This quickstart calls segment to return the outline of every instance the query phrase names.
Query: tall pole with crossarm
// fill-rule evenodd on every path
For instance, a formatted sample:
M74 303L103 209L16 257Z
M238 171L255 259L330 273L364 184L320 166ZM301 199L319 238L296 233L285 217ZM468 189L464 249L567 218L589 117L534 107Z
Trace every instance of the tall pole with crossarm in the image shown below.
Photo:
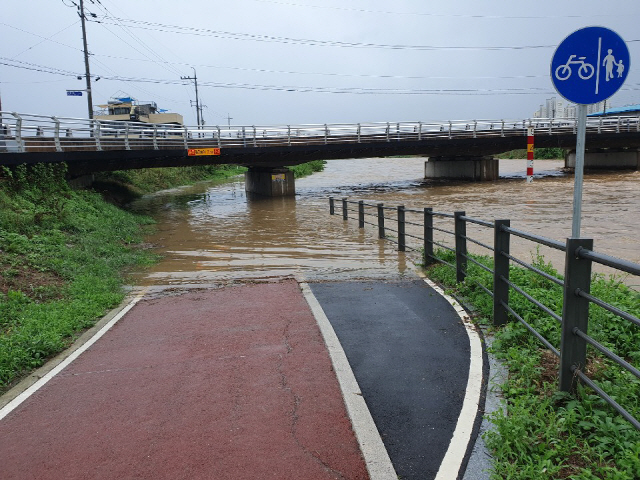
M197 76L196 71L194 67L192 67L192 68L194 72L194 77L182 76L181 77L182 80L194 80L195 85L196 103L197 123L198 127L200 127L202 122L201 119L201 106L199 101L198 90Z
M92 101L91 80L89 62L89 55L88 51L86 30L84 6L84 0L79 0L79 13L81 20L82 31L83 37L84 57L85 63L85 71L86 87L88 106L88 118L93 120L93 105Z

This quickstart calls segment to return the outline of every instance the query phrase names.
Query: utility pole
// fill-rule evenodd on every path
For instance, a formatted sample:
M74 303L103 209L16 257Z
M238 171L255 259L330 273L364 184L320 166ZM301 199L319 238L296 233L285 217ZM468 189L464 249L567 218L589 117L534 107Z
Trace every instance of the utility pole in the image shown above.
M89 119L93 119L93 105L92 101L91 80L89 62L89 55L87 43L86 27L85 22L84 4L84 0L79 0L79 15L81 19L82 32L83 36L84 55L85 65L85 71L86 87L88 106L88 113Z
M229 112L227 117L228 123L228 127L230 131L230 122L233 118L232 116L231 118Z
M194 76L193 77L189 77L181 76L180 78L183 80L194 80L195 85L196 99L197 124L200 128L202 122L201 119L201 108L198 95L198 87L196 70L193 66L192 68L194 72Z

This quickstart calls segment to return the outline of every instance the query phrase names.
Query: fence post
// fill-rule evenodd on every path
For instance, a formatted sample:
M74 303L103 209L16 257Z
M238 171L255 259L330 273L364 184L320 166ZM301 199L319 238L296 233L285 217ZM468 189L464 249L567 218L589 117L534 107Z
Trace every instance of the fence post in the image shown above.
M424 242L424 266L434 263L433 257L434 253L433 248L433 221L432 208L424 208L424 230L423 234Z
M467 268L467 261L466 256L467 256L466 233L466 222L461 217L465 215L465 211L454 212L455 224L455 239L456 261L456 282L462 282L465 280Z
M23 119L19 114L15 112L11 112L11 116L12 114L16 120L15 135L15 139L18 147L18 151L22 153L26 151L24 142L22 134L22 129Z
M62 149L60 138L60 121L57 117L53 116L51 117L55 124L54 136L56 151L61 153Z
M358 210L359 228L363 229L365 225L364 218L364 204L363 200L359 200L358 205Z
M158 129L156 124L154 124L153 129L153 144L154 150L158 150L159 148L157 138Z
M384 207L383 203L378 203L377 206L378 229L379 236L380 240L385 238L385 224L384 211Z
M398 228L398 251L405 251L406 242L405 231L405 209L404 205L397 206Z
M330 215L335 215L335 204L334 199L333 197L329 197L330 211Z
M347 199L348 198L344 197L342 199L342 206L343 220L348 220L347 200Z
M97 152L98 151L102 151L101 138L100 140L101 134L101 126L99 121L97 120L93 120L94 130L94 135L96 147Z
M131 150L130 140L129 135L130 137L130 122L125 122L125 149L127 150Z
M584 369L586 362L586 341L574 333L575 328L579 329L586 334L588 329L589 301L575 293L579 290L589 294L590 286L592 261L578 256L577 251L581 249L593 250L593 239L567 238L566 249L563 308L562 315L562 328L560 352L559 390L567 392L575 392L576 384L574 377L574 369Z
M508 312L504 305L508 305L510 288L506 282L509 280L509 271L510 261L504 254L510 254L510 233L502 229L510 226L510 220L495 220L494 225L494 265L493 288L493 326L501 326L508 323Z

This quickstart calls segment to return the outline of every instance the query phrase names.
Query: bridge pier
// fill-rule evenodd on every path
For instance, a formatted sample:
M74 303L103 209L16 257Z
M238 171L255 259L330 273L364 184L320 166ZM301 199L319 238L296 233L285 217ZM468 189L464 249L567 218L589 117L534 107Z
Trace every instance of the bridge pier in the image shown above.
M438 178L445 179L463 179L475 181L490 181L499 179L499 160L489 156L439 156L437 157L430 157L425 163L425 178L434 179Z
M637 149L592 149L585 152L584 165L585 169L633 169L638 170L640 167L640 151ZM575 151L571 151L565 157L565 168L571 169L575 169L576 157Z
M245 189L247 192L263 196L274 197L278 197L291 196L295 195L295 184L293 172L284 167L250 167L245 174Z

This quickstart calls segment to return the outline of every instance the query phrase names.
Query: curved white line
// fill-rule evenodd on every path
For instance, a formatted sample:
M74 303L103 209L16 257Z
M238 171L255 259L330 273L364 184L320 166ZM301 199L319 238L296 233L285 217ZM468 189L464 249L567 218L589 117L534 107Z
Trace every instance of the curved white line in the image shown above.
M306 300L317 322L326 345L340 386L347 411L371 480L397 480L397 475L379 433L364 399L359 386L343 349L335 332L324 311L307 283L298 279L299 285Z
M455 299L445 294L443 290L428 278L424 278L425 282L448 301L456 311L462 320L470 342L470 365L466 391L459 417L447 451L443 459L437 474L434 480L450 480L458 478L461 466L468 449L480 402L482 388L483 366L482 344L479 336L466 312Z

